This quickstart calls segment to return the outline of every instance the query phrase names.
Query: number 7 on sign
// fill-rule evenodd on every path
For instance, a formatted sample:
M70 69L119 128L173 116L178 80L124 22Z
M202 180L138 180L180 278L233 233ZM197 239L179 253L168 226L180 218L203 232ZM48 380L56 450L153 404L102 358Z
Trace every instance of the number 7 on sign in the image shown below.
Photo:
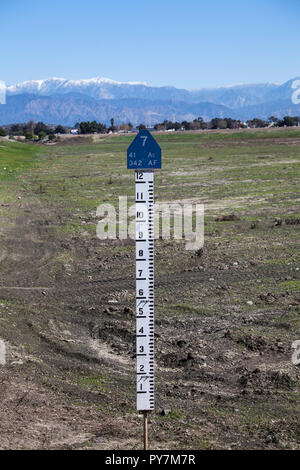
M147 136L143 135L139 137L142 139L143 139L143 141L142 145L144 148L147 138L149 137Z

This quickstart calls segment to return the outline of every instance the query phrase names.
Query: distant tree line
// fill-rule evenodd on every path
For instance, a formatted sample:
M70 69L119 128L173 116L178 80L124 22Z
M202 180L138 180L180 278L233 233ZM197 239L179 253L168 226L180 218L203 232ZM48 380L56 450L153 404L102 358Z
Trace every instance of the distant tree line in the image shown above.
M174 122L166 120L161 123L155 124L154 129L157 130L183 130L216 129L224 129L228 128L231 129L235 129L247 126L239 120L228 118L214 118L209 121L204 121L203 117L199 117L190 122L185 120L181 122Z
M266 121L259 118L254 118L245 122L230 118L214 118L209 121L205 121L201 116L191 121L182 120L182 122L166 120L153 126L156 131L180 130L219 129L259 128L272 127L283 127L298 126L300 122L300 116L284 116L282 120L274 116L270 116ZM36 123L34 121L30 121L22 124L13 124L0 127L0 137L7 136L25 136L27 140L55 140L59 134L66 134L72 128L67 128L61 125L54 126L48 125L41 121ZM105 134L113 132L130 132L133 128L131 122L120 124L115 124L114 118L110 118L110 126L96 121L84 121L78 122L74 125L79 134ZM146 129L146 124L140 123L135 129Z
M271 116L268 121L274 124L274 126L278 127L282 127L287 126L287 127L294 126L298 126L298 125L300 122L300 117L298 116L286 116L281 120L273 116Z
M13 136L24 136L29 140L41 140L45 139L52 140L58 134L65 134L71 131L71 128L60 125L55 126L51 125L48 125L41 121L36 123L33 121L28 121L30 122L13 124L0 127L0 137L8 135ZM114 117L110 119L111 126L107 126L106 124L95 121L83 121L75 123L75 127L79 134L91 134L98 133L121 132L119 131L127 132L132 130L133 126L130 122L122 124L115 125Z
M64 134L67 132L66 128L61 125L53 126L48 125L40 121L36 123L34 121L30 121L26 123L14 124L6 126L6 130L2 128L4 132L10 136L25 136L27 140L42 140L46 138L52 141L55 137L55 134Z
M108 130L105 124L99 123L94 120L95 121L83 121L79 123L76 123L75 128L77 128L79 133L82 134L106 133L109 131Z
M300 117L294 116L285 116L282 120L271 115L266 121L258 118L254 118L245 122L230 118L214 118L209 121L205 121L201 116L191 121L174 122L166 120L161 123L154 124L154 129L158 131L161 130L187 130L210 129L235 129L251 127L252 128L261 128L273 126L276 127L293 126L297 126L300 121Z
M125 124L121 124L115 125L114 117L110 119L111 126L107 127L106 124L95 121L83 121L75 123L75 127L80 134L96 134L94 133L104 134L112 132L117 132L122 131L127 132L132 130L133 126L130 122Z

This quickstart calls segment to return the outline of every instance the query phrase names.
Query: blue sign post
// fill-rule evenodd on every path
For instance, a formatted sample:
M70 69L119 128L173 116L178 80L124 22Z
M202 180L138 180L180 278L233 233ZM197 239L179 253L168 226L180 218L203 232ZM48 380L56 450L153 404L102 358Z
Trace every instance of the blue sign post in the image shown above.
M161 149L149 131L145 129L146 130L140 130L131 144L127 150L127 169L144 170L150 170L157 169L161 168Z

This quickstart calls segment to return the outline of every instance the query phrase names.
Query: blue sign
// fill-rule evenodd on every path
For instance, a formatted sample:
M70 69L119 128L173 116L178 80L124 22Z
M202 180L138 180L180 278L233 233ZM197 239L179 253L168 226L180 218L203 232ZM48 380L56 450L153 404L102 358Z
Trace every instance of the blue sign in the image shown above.
M133 141L130 145L127 150L127 169L138 169L142 170L149 169L156 169L161 168L161 149L149 131L144 129L145 130L140 130Z

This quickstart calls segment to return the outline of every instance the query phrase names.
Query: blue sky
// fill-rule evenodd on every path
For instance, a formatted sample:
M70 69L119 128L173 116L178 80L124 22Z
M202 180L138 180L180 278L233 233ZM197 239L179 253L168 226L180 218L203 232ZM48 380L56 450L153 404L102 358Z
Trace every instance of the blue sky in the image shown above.
M41 79L55 76L75 79L101 76L121 81L145 81L155 86L168 85L190 89L228 85L235 83L282 82L300 75L299 28L300 0L216 0L212 1L192 0L105 0L0 0L0 38L1 42L0 79L10 84L33 79Z

